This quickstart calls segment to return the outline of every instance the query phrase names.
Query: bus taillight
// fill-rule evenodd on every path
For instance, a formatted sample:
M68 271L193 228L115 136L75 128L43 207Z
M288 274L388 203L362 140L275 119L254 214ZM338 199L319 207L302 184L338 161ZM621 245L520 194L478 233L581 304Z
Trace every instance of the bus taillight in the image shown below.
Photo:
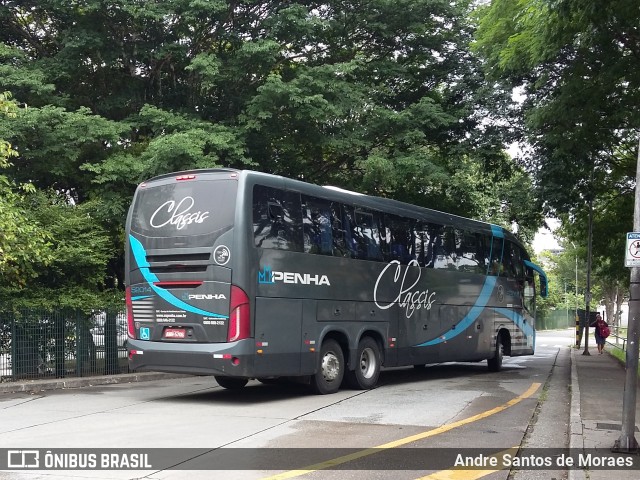
M125 298L127 314L128 333L128 337L134 339L135 337L135 330L132 304L131 291L130 287L126 287L125 294Z
M231 290L230 315L227 341L232 342L248 338L250 335L250 314L249 299L247 295L243 290L236 286L232 285Z

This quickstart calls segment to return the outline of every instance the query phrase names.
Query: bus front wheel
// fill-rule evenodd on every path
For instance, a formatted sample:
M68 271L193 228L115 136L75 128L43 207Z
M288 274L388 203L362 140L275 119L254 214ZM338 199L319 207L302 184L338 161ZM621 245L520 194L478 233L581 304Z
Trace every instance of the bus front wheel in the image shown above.
M248 379L244 378L234 377L218 376L214 376L215 379L219 385L226 389L240 389L244 387L248 383Z
M370 337L365 337L359 343L355 361L356 359L355 369L346 371L345 378L348 385L352 388L364 390L373 388L377 383L379 377L381 365L381 358L380 349L377 342Z
M338 391L343 380L345 367L344 362L344 354L339 344L334 339L329 339L322 343L317 371L311 378L311 386L314 391L319 394L330 394Z
M500 371L502 367L504 352L503 335L498 335L496 342L495 352L493 357L488 359L487 362L489 371L496 372Z

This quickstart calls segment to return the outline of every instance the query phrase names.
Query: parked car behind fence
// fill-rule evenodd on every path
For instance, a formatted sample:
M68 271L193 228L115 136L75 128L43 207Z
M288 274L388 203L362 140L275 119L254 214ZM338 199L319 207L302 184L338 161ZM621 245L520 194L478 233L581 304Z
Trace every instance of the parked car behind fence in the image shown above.
M127 339L126 316L122 311L101 311L88 314L79 310L68 310L46 311L35 309L13 312L0 312L0 381L54 377L81 376L120 373L128 371L125 343Z

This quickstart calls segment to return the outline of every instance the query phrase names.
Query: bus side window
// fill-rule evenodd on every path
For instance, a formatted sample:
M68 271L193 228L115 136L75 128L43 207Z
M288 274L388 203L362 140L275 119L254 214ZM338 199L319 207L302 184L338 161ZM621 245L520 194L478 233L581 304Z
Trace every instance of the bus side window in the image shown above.
M530 313L535 314L535 287L534 274L531 268L525 267L524 297L524 306Z
M482 246L482 250L483 264L486 270L483 270L481 273L485 274L490 273L491 261L491 236L484 234L479 234L479 241Z
M507 241L505 245L503 257L503 271L501 272L501 276L506 276L522 280L524 277L524 266L521 253L520 252L520 248L515 245L511 242Z
M491 242L490 261L490 268L488 274L491 275L496 276L501 273L502 265L502 261L503 239L501 238L493 237Z
M409 219L403 219L394 215L386 215L385 218L386 233L385 237L388 243L388 249L385 261L389 262L394 260L399 261L402 265L407 265L411 260L415 260L415 237L414 226Z
M330 202L311 197L307 197L303 196L303 224L304 252L322 255L333 255L332 215Z
M333 242L333 255L340 257L349 257L350 255L346 240L345 229L343 222L343 212L342 214L343 207L340 203L331 203L332 234Z
M357 240L358 232L354 230L356 228L354 215L352 206L342 204L342 224L347 257L353 258L357 258Z
M424 267L425 265L425 233L422 224L416 223L414 230L414 245L415 257L418 262L419 266Z
M422 225L424 258L424 265L420 265L429 268L436 268L439 252L441 248L442 236L441 237L443 227L440 225L428 223Z
M382 260L381 239L380 241L378 215L370 212L359 209L355 209L355 223L352 224L352 238L354 239L355 253L356 258L367 260L376 261Z
M458 268L459 270L471 273L479 273L483 274L485 271L484 257L482 243L482 236L478 234L475 234L460 230L457 230L458 264Z
M451 270L457 270L458 266L458 257L456 253L456 233L454 227L444 226L442 233L442 241L439 249L437 252L437 258L435 268Z
M284 250L303 251L301 207L299 194L265 186L255 185L253 192L253 220L255 245L260 248L280 249Z

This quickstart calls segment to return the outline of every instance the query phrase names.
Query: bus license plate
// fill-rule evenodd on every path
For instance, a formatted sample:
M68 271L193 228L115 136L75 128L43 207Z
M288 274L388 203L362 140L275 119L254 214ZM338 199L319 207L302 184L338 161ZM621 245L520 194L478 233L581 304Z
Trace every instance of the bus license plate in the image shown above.
M171 328L169 329L165 329L163 333L163 338L172 339L182 339L186 338L186 329Z

